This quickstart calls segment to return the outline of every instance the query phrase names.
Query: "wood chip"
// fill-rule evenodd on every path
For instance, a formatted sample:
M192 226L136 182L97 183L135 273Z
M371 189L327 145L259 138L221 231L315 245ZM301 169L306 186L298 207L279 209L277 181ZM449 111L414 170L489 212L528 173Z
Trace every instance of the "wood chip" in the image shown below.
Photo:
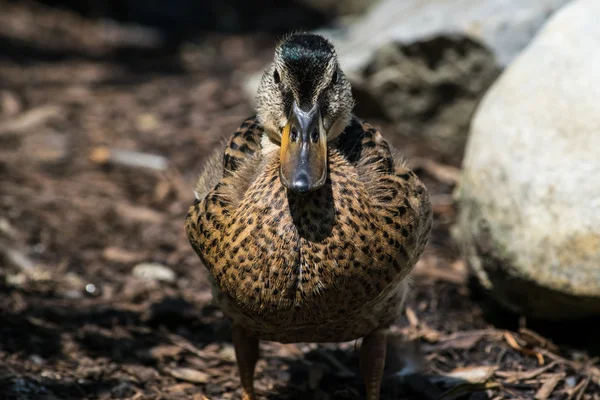
M547 400L551 396L554 391L556 387L565 376L564 372L559 374L554 374L547 380L544 383L541 387L536 393L534 397L537 400Z
M21 251L3 244L4 243L0 242L0 255L3 255L7 262L8 263L18 268L22 271L28 274L34 270L35 264L25 253Z
M155 359L172 358L177 356L183 352L183 350L180 346L170 345L162 345L151 348L149 352L151 357Z
M435 343L439 342L444 335L440 332L430 327L424 323L421 323L419 329L419 337L430 343Z
M486 336L490 335L490 331L484 330L476 330L472 331L459 332L444 338L440 339L439 343L431 347L430 351L436 351L448 349L453 349L464 350L469 349L473 347L481 340Z
M117 247L106 247L102 254L103 258L107 261L114 262L122 264L130 264L142 261L147 257L147 253L143 252L135 252L124 249Z
M168 161L166 158L159 155L145 153L121 149L113 149L105 147L95 147L89 154L89 160L99 165L110 164L131 167L146 168L154 170L163 171L168 168Z
M123 202L118 202L114 207L115 212L122 218L129 221L134 222L159 223L163 221L165 217L165 215L147 207L130 205L130 204Z
M536 369L524 371L496 371L495 374L497 376L506 379L507 382L515 382L535 378L550 369L556 366L558 362L554 361L542 367Z
M7 219L1 218L0 219L0 234L1 234L9 238L14 240L15 239L19 236L18 232L10 223Z
M471 367L458 368L437 378L433 381L449 383L460 381L462 383L479 384L487 382L493 375L497 368L497 366L475 366Z
M44 123L48 120L56 117L62 115L63 111L62 107L55 105L44 105L39 107L29 110L10 119L2 122L0 122L0 135L11 133L17 133L26 131L34 128Z
M410 325L410 326L415 327L417 327L419 324L419 320L416 314L412 308L408 307L407 306L405 312Z
M519 331L520 335L526 342L532 346L536 346L547 349L553 352L558 352L559 350L557 346L548 339L545 338L537 333L526 328L520 328Z
M505 330L504 335L505 339L509 345L514 349L524 354L531 355L536 357L540 365L544 365L545 361L543 355L539 352L529 349L523 347L519 344L514 336L509 332Z
M181 380L193 383L205 383L209 382L210 378L209 374L194 369L188 368L174 368L168 372L174 377Z
M463 285L467 282L468 274L468 269L464 265L464 261L460 260L453 263L449 269L447 266L440 266L430 265L422 266L422 264L416 264L420 268L415 268L414 276L419 278L420 280L427 279L427 280L437 282L437 281L446 282L457 285Z
M195 388L194 384L188 383L180 383L169 387L166 389L169 393L180 394L184 393L190 390L194 390Z
M432 177L440 182L445 184L452 185L456 184L460 178L460 169L452 166L439 163L431 159L425 158L417 158L412 161L414 168L421 168Z

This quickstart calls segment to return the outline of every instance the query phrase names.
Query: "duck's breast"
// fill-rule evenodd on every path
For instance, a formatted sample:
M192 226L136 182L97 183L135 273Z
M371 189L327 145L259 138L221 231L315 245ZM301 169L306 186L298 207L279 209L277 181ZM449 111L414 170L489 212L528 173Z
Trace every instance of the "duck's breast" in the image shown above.
M342 318L349 314L373 309L374 304L388 298L390 293L403 277L407 258L399 248L398 233L390 232L388 226L383 223L354 167L336 152L329 155L329 178L321 189L302 196L290 193L281 185L277 163L268 164L250 186L225 226L219 245L221 258L213 270L217 287L228 300L233 308L265 326L292 324L297 327L321 324Z

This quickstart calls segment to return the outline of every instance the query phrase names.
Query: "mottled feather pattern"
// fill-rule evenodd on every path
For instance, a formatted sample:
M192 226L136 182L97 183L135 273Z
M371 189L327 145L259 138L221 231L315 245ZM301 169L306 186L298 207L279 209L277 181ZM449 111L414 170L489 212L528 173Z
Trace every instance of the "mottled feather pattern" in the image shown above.
M353 119L344 132L330 143L328 155L329 175L324 187L304 196L295 195L284 188L279 179L278 147L261 148L262 129L253 116L246 120L230 139L222 154L221 180L206 179L207 169L200 178L197 193L204 193L191 208L186 221L186 231L193 247L211 273L216 301L228 316L258 338L283 342L323 342L352 340L392 324L400 313L407 286L407 276L424 250L431 227L431 207L427 192L418 177L396 157L380 133L367 123Z

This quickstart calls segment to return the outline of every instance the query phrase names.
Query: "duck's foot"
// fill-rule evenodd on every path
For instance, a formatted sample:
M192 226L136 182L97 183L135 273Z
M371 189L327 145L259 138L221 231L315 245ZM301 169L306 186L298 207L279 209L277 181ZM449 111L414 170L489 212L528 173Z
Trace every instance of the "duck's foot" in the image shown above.
M256 400L253 383L255 367L259 356L259 343L258 339L248 336L244 328L238 325L234 325L232 328L232 336L236 357L242 388L242 400Z
M360 351L360 367L366 388L366 400L378 400L380 396L380 389L385 365L386 349L386 336L385 332L380 331L376 331L364 337L362 343Z

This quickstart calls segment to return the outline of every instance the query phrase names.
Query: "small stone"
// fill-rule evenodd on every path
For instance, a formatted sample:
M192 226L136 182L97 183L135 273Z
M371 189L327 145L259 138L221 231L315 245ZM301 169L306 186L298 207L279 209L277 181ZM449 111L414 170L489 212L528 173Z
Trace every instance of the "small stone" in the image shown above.
M87 284L85 288L86 292L89 294L94 294L96 291L96 286L93 284Z
M575 386L577 382L576 378L572 376L570 376L565 379L565 385L570 388L576 387Z
M176 278L176 274L168 267L158 263L140 263L133 268L133 276L141 279L161 281L168 282L174 282Z

